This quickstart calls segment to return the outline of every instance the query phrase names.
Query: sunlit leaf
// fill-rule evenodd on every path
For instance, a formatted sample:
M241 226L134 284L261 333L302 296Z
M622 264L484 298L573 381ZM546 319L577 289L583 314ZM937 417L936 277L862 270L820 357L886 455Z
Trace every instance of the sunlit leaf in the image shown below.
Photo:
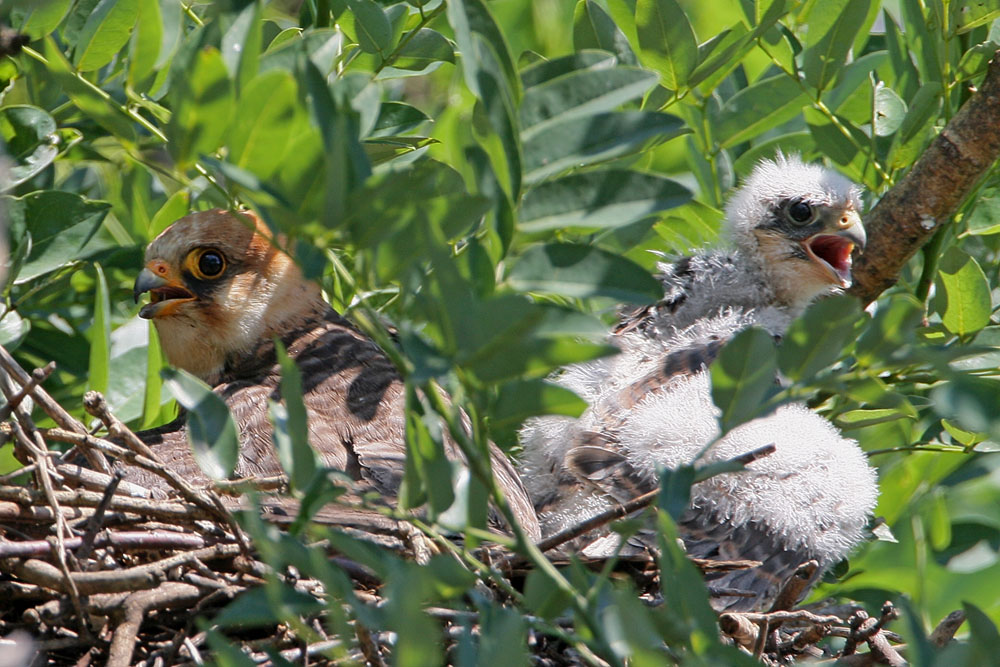
M531 246L518 260L511 269L508 279L510 285L520 291L540 291L580 298L603 296L612 298L619 302L640 303L651 302L662 296L662 288L659 282L639 266L619 256L588 245L563 243Z
M907 113L907 107L904 101L890 88L880 83L875 89L874 100L874 115L873 122L876 136L888 136L894 133L902 124Z
M99 264L95 264L96 278L96 283L94 307L94 318L90 333L90 354L88 368L88 389L103 393L107 392L109 380L110 360L110 345L111 327L110 300L107 283L103 270Z
M721 146L728 147L755 137L772 128L779 126L797 115L808 99L798 82L783 73L760 81L742 90L726 101L720 111L714 128L715 138Z
M864 0L830 0L811 4L804 19L809 25L805 40L803 56L803 73L807 82L813 87L822 90L834 79L852 48L856 34L864 22L868 8L868 2Z
M991 304L990 287L986 276L976 260L958 248L952 248L944 256L939 264L938 280L940 287L939 303L938 307L944 326L952 333L963 336L976 332L986 326L990 322Z
M22 23L13 25L21 32L27 34L35 41L47 36L58 26L68 12L72 4L72 0L49 0L45 2L24 3L14 10L14 16L21 15Z
M638 60L626 36L615 22L601 6L592 0L578 0L574 11L573 34L574 46L577 52L586 49L598 49L615 54L619 63L626 65L638 65Z
M31 249L24 263L14 279L14 283L22 283L55 270L74 260L85 259L98 250L91 242L111 206L105 202L93 201L72 193L55 191L39 191L20 198L5 198L12 239L27 231L31 236Z
M525 180L532 183L569 168L605 161L635 152L653 140L664 141L688 132L680 119L672 115L652 112L630 111L626 112L613 112L569 119L552 125L547 131L525 142L524 151Z
M240 168L245 169L262 178L267 178L283 165L274 158L283 154L294 130L299 102L295 82L291 74L282 70L272 70L258 76L246 84L228 135L229 161Z
M698 63L697 41L688 18L676 0L639 0L636 4L636 26L640 49L640 56L642 63L660 73L663 86L673 91L680 91L685 87L688 77Z
M582 50L573 54L550 60L541 61L528 67L521 71L521 79L525 89L542 84L569 73L582 70L605 70L615 68L616 60L614 56L603 51L591 50Z
M605 70L579 70L527 89L523 98L520 110L520 123L523 137L525 141L554 124L572 118L592 115L611 110L627 102L638 99L655 85L657 76L653 73L636 68L617 67Z
M221 53L216 48L208 47L195 54L191 71L184 77L175 82L175 89L170 93L174 101L172 114L166 132L171 153L181 165L188 165L202 153L212 153L218 148L230 126L230 116L233 111L233 96L231 83Z
M28 180L50 165L54 161L59 150L55 121L47 112L36 107L24 105L12 105L0 108L0 134L8 154L16 160L16 164L5 170L0 180L0 190L7 190Z
M356 37L362 49L369 53L383 53L391 47L392 30L388 18L379 5L371 0L348 0L348 4L355 16Z
M618 170L604 170L574 174L540 184L526 193L521 203L518 228L527 232L572 228L592 229L625 226L652 213L682 205L690 199L692 193L674 181L657 175Z
M75 42L74 61L79 71L90 71L102 67L113 59L128 41L139 14L139 0L101 0L89 15Z

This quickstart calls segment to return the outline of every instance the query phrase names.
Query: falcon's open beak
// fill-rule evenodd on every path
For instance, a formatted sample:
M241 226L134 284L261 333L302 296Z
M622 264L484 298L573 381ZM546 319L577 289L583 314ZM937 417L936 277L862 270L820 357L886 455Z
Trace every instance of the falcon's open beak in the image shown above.
M851 286L852 253L856 245L863 252L867 238L861 219L857 212L851 210L841 212L834 222L828 225L829 231L824 231L801 242L802 246L810 257L830 272L831 281L845 288Z
M145 319L150 319L171 314L180 304L197 299L168 268L163 262L153 260L139 274L134 284L133 294L136 304L141 294L149 292L152 300L140 310L139 316Z

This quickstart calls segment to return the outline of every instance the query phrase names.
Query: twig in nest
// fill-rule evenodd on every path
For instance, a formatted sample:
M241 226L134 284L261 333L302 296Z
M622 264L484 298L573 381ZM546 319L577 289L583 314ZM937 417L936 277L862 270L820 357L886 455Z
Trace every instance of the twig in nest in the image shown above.
M114 532L108 531L95 537L91 547L100 547L112 546L121 551L141 550L184 549L203 548L206 544L205 539L198 535L187 533L152 531L128 531ZM29 540L16 542L0 542L0 558L23 557L42 557L50 555L54 548L49 540ZM64 541L65 548L70 550L81 549L86 545L86 537L72 537ZM77 555L79 559L87 558L82 552Z
M87 431L84 426L64 409L40 386L36 386L28 393L38 406L55 422L61 427L69 431L86 435ZM4 347L0 344L0 365L13 380L23 387L28 386L32 381L31 377L16 361ZM98 452L85 449L84 454L95 469L101 472L110 473L111 469L106 459Z
M123 603L124 612L122 621L114 631L107 663L108 667L126 667L131 664L131 660L140 627L144 618L148 612L173 606L190 605L198 600L203 594L199 588L189 584L177 582L166 582L155 589L133 593Z
M881 631L883 625L891 620L898 618L898 613L890 602L886 602L883 606L880 618L872 618L863 610L856 612L849 620L851 631L841 655L846 656L853 655L858 644L863 642L867 643L874 658L877 662L895 667L902 667L907 664L900 654L892 647L887 638Z
M48 378L55 369L55 362L49 362L45 367L33 370L29 381L19 390L14 395L9 398L7 404L0 408L0 421L5 421L32 391Z
M929 637L930 642L939 647L943 647L951 641L955 634L966 619L966 615L964 610L957 610L952 612L939 623Z
M151 563L122 570L72 573L71 583L84 595L99 593L122 592L151 589L159 585L168 570L179 565L188 563L195 559L206 559L231 557L241 552L238 544L219 544L202 549L179 554ZM15 564L13 571L19 578L30 583L66 593L66 583L58 569L45 561L32 559Z
M93 547L95 538L103 523L104 516L117 488L122 479L122 471L116 470L111 482L106 489L103 496L94 513L90 518L86 531L83 537L81 546L77 555L79 559L84 559L88 558Z
M97 418L101 421L112 438L120 440L131 450L157 463L162 463L153 450L111 412L103 395L95 391L89 391L84 394L83 401L84 408L88 414Z
M216 494L210 491L199 491L195 489L175 471L161 464L131 450L94 436L53 428L45 431L45 436L56 441L65 442L87 448L92 448L138 466L155 474L165 480L187 500L219 519L229 527L245 550L249 553L250 547L245 535L232 516L225 508Z
M114 496L109 503L109 509L162 519L168 521L192 521L205 519L215 516L200 508L174 501L157 501L138 498ZM52 496L62 505L73 507L97 507L103 498L102 494L84 490L54 491ZM22 487L0 486L0 500L7 500L24 506L33 507L46 499L45 493Z

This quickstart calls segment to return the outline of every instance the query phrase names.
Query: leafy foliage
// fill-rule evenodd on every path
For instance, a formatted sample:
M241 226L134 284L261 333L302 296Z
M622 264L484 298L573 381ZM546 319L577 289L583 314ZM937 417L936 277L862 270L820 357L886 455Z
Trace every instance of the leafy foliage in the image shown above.
M6 20L33 40L20 56L0 60L0 132L12 161L2 182L10 232L0 339L26 365L59 364L47 386L65 406L76 406L85 388L105 388L115 412L138 428L160 424L172 416L163 387L196 415L209 393L181 374L159 375L162 355L128 297L146 243L188 210L247 204L287 238L287 248L334 303L384 344L407 378L409 456L405 502L429 502L436 516L461 495L440 452L440 429L455 426L456 412L433 399L442 386L471 417L473 437L465 445L483 488L465 493L470 537L481 527L489 477L482 454L487 437L514 449L516 425L534 413L579 414L580 400L541 379L560 366L613 352L602 342L613 303L656 299L652 251L680 254L717 237L725 193L760 159L782 149L834 164L876 198L898 181L976 84L1000 41L1000 7L994 2L771 1L706 3L663 0L551 2L536 10L530 2L325 0L319 1L20 0L2 5ZM995 216L1000 177L995 165L979 189L868 315L831 300L796 323L778 351L756 331L737 337L712 370L728 427L783 399L804 398L861 443L881 472L880 509L899 541L870 543L858 553L847 576L816 594L845 593L874 604L908 595L917 627L969 601L972 637L960 660L996 655L1000 599L1000 524L995 451L1000 440L1000 325L995 318L1000 243ZM509 608L470 592L471 570L443 556L424 569L330 532L322 535L390 582L389 606L375 611L357 602L338 566L312 556L298 535L279 534L248 516L245 522L264 558L278 572L290 565L325 583L331 627L347 612L369 627L396 631L398 663L429 664L443 660L435 622L420 612L430 602L475 609L484 620L481 635L458 643L458 663L484 662L523 646L527 631L563 638L584 655L646 664L667 657L718 664L737 664L743 658L716 645L702 590L675 548L670 518L662 516L664 594L679 601L666 612L640 606L628 586L579 568L556 570L519 545L539 566ZM277 444L297 490L316 500L331 496L311 458L300 458L305 419L289 374L286 405L272 405ZM297 618L309 605L276 579L216 620L218 625L282 622L309 636ZM198 446L221 477L232 467L233 424L206 407ZM239 660L215 631L209 639L223 662ZM570 609L577 620L571 632L551 621ZM768 378L775 367L791 382L778 390ZM0 467L15 467L9 447L0 451ZM382 329L386 320L398 330L398 346Z

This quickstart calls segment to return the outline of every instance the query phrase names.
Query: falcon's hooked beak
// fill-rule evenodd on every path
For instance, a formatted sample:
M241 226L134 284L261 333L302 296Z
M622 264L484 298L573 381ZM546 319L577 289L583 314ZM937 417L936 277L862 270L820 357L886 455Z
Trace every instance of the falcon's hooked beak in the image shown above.
M139 316L145 319L150 319L170 315L180 304L196 300L196 296L184 286L180 278L176 276L164 262L155 260L148 263L139 274L134 284L133 294L136 304L141 294L149 292L151 296L150 303L145 305L139 312Z
M867 238L859 214L851 209L840 213L833 224L828 225L829 231L824 231L801 242L802 247L810 257L830 273L831 281L845 288L851 286L852 253L856 245L863 252Z

